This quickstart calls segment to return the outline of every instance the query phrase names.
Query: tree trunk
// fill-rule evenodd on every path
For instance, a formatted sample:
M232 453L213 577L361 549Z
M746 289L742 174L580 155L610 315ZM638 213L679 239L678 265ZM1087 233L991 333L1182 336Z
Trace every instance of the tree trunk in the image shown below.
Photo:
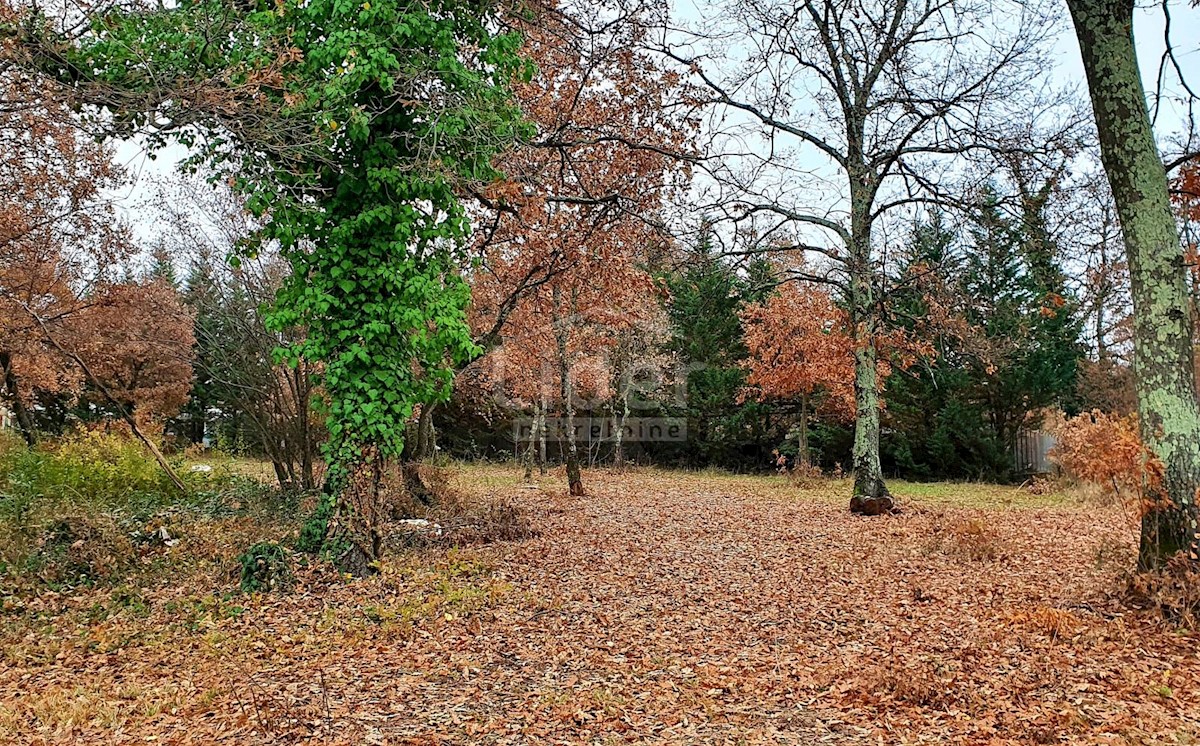
M524 479L527 483L532 480L532 475L535 450L537 446L537 433L539 404L535 404L533 409L529 442L522 455L524 466Z
M301 466L302 482L304 490L311 490L315 489L314 458L315 445L311 427L310 410L311 381L305 363L300 363L296 368L298 397L295 403L299 420L301 443Z
M874 319L868 318L856 324L855 369L855 397L857 410L852 455L854 483L850 507L852 514L877 515L893 512L894 502L883 480L880 456L880 412L876 360Z
M1133 4L1131 0L1070 0L1069 4L1080 45L1098 129L1102 155L1125 240L1135 314L1134 365L1141 439L1164 466L1163 485L1151 487L1141 526L1139 570L1159 569L1169 557L1193 545L1197 529L1196 491L1200 483L1200 415L1196 398L1193 353L1193 324L1187 291L1186 269L1178 229L1171 210L1167 179L1154 139L1133 42Z
M624 430L627 424L630 412L629 399L629 392L627 388L622 393L621 401L622 407L620 416L617 423L617 431L615 435L616 441L615 453L614 458L615 466L619 469L623 468L625 459L624 452Z
M0 355L0 368L3 372L4 385L7 397L11 404L20 431L28 446L34 446L37 441L36 430L32 418L20 394L18 379L12 366L11 354L3 351Z
M416 435L417 443L414 455L414 460L420 461L432 457L434 448L433 423L433 414L437 402L422 404Z
M540 476L546 476L547 472L547 432L546 419L547 403L545 394L543 393L541 402L538 409L536 425L537 429L538 449L537 459Z
M852 458L854 485L849 508L853 514L878 515L893 512L894 503L883 479L880 457L880 412L876 346L878 317L872 283L873 277L870 212L878 179L864 167L849 169L851 196L851 217L849 271L850 318L854 336L855 388L856 411Z
M575 433L574 419L573 383L571 377L571 366L568 357L568 321L561 317L555 319L555 334L559 371L560 388L566 422L567 437L566 465L569 489L569 493L574 496L584 495ZM561 291L556 286L553 291L556 313L560 313L561 305Z
M801 396L801 408L798 439L798 454L799 463L805 471L809 468L811 459L808 444L808 416L809 395L806 393Z

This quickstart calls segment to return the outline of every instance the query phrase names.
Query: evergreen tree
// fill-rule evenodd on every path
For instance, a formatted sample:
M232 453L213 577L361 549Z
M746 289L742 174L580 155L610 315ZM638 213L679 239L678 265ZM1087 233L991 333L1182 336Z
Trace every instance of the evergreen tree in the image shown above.
M744 304L763 296L767 269L757 262L742 277L732 265L721 260L706 236L695 250L684 269L665 278L671 296L667 309L672 327L672 336L667 348L676 354L686 375L685 399L674 405L671 414L687 418L688 442L680 456L688 464L716 464L733 468L760 467L767 462L773 444L769 409L763 404L739 401L739 395L745 385L746 373L740 364L747 356L738 314Z

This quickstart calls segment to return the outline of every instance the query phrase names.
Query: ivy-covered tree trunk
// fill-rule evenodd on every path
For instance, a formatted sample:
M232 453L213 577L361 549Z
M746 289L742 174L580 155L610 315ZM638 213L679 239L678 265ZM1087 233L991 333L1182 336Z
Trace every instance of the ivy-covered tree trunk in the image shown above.
M1133 0L1069 0L1089 85L1100 140L1102 157L1115 201L1125 241L1135 314L1134 366L1141 438L1163 465L1163 484L1152 489L1142 520L1138 569L1159 569L1168 558L1195 543L1197 527L1197 489L1200 485L1200 422L1195 387L1192 320L1186 284L1186 270L1178 229L1171 211L1167 180L1153 136L1133 40Z

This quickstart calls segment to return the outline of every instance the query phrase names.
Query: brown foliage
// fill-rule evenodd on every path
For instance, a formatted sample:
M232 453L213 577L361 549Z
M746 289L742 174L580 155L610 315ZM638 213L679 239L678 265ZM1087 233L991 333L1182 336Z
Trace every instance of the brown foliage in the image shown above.
M87 309L72 318L70 344L92 372L118 400L126 403L139 418L172 416L186 403L192 382L193 315L182 303L175 289L161 279L146 282L111 285L92 301Z
M1170 743L1199 728L1200 665L1193 640L1152 613L1115 604L1112 572L1096 568L1090 548L1115 533L1130 550L1136 537L1118 510L1045 501L1011 508L913 510L884 523L858 521L845 512L840 488L780 491L777 480L639 470L632 476L595 472L589 501L565 500L562 490L520 490L515 469L473 468L451 481L466 494L511 500L532 515L539 534L520 542L454 550L437 546L387 559L378 575L348 583L317 565L298 569L299 593L223 599L208 568L166 586L154 580L116 592L98 589L9 600L0 635L0 741L15 743L209 742L426 743L434 730L442 744L603 742L708 744L919 743L1012 745L1034 743ZM239 517L190 530L170 553L171 567L186 565L192 552L212 554L227 571L234 553L220 546L258 540L268 528ZM1006 557L982 563L924 548L932 530L957 518L979 521L1004 540ZM966 500L979 486L961 485Z
M120 268L134 253L127 233L105 193L125 183L125 174L113 163L111 149L83 135L62 92L45 82L5 67L0 72L0 203L0 358L5 362L3 396L17 409L29 404L38 392L73 395L81 392L85 379L73 358L76 354L119 399L147 414L172 414L184 403L190 384L191 321L172 290L155 283L119 282Z
M746 362L748 393L760 399L798 400L823 394L823 408L841 419L852 419L854 409L854 384L853 341L848 333L846 313L835 305L827 290L808 283L790 282L764 302L748 305L741 315L749 357Z
M1058 441L1049 457L1068 475L1082 482L1098 485L1110 495L1125 501L1141 513L1144 496L1151 493L1150 488L1162 480L1162 467L1140 440L1136 418L1132 415L1122 417L1097 410L1079 415L1066 421L1057 428L1055 433Z
M655 324L661 292L645 267L670 244L657 214L686 181L686 165L670 155L683 152L694 124L672 107L683 86L677 74L660 70L653 59L636 49L642 30L632 19L608 28L609 44L597 45L563 12L550 8L519 22L526 34L525 54L538 64L535 77L515 90L524 111L537 128L535 140L501 156L499 164L508 180L491 185L480 197L482 226L475 247L481 262L472 275L471 323L486 350L503 345L486 364L486 382L521 404L561 400L560 367L569 370L576 392L604 399L611 396L611 372L603 356L621 343L625 333ZM555 347L559 333L566 337L564 355Z

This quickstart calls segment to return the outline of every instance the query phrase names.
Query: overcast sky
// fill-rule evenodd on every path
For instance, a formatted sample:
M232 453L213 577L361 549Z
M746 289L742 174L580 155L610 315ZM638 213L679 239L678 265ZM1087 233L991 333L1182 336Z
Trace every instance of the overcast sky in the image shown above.
M131 174L132 184L115 195L119 208L141 242L146 245L152 241L158 230L144 206L155 194L154 181L172 177L176 165L185 155L184 149L173 147L160 151L156 160L151 160L138 142L123 142L116 145L116 158ZM1200 88L1200 10L1177 0L1171 0L1171 37L1175 44L1177 58L1193 88ZM1139 11L1136 18L1135 31L1144 82L1148 90L1152 90L1164 47L1164 17L1160 6L1154 4ZM1076 40L1064 9L1063 26L1054 48L1056 68L1046 72L1060 82L1075 82L1082 96L1086 94L1086 85ZM1182 114L1173 104L1168 104L1160 115L1158 126L1160 138L1170 137L1182 129ZM675 0L675 13L683 20L696 17L697 8L703 8L706 0ZM1181 92L1180 86L1172 78L1167 89L1168 94Z

